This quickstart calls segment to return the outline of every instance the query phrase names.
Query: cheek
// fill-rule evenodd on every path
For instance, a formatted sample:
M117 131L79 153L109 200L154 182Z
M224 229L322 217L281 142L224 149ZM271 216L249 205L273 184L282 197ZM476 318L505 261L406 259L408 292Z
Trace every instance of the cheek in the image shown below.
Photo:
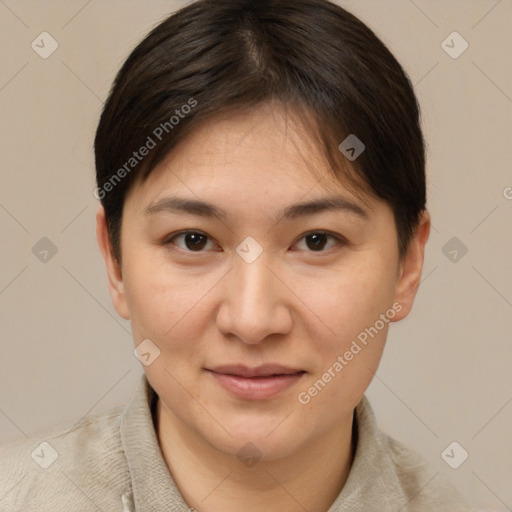
M330 274L327 279L323 279L314 283L308 279L300 279L299 297L307 297L306 304L314 315L308 314L312 318L316 318L315 326L319 329L313 339L319 340L318 332L325 333L321 336L322 342L317 344L319 349L322 344L324 353L327 346L336 351L342 350L362 332L376 323L379 319L381 314L385 314L393 305L396 280L390 266L381 258L374 257L366 259L363 263L347 265Z
M304 280L301 293L309 292L308 304L317 318L308 325L313 326L309 336L313 346L311 374L305 382L298 399L301 405L309 401L307 406L316 411L315 414L326 415L325 422L334 421L332 403L343 404L348 408L355 406L370 383L378 367L384 348L390 321L397 313L393 307L395 279L388 260L374 255L360 263L346 266L320 283L316 288ZM338 410L338 416L343 414L343 407ZM310 290L316 290L313 295Z
M172 348L174 354L181 351L192 352L197 349L197 344L190 343L190 338L200 339L194 333L204 329L207 322L211 321L206 310L207 304L207 292L213 289L222 277L222 273L216 272L199 274L188 269L181 270L166 263L157 262L149 256L134 258L126 262L126 271L124 276L127 299L131 315L132 328L136 339L150 338L163 348Z

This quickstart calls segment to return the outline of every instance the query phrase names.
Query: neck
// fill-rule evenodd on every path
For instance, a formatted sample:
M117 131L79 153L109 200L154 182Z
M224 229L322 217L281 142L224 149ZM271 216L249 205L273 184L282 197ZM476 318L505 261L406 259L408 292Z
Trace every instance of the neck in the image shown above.
M260 460L254 464L243 465L236 455L230 455L216 449L192 432L158 400L156 415L157 434L164 459L177 486L188 506L200 512L254 512L264 510L286 512L326 512L340 493L348 476L355 452L355 440L352 433L352 414L344 424L301 447L285 458L274 460Z

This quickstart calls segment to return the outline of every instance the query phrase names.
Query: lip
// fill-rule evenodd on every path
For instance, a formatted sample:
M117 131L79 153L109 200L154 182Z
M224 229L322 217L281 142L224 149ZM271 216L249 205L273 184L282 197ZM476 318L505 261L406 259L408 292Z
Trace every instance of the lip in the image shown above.
M267 364L257 367L248 367L244 365L227 365L206 369L221 386L226 390L239 398L249 400L262 400L270 398L290 387L300 380L305 372L304 370L299 370L275 364Z

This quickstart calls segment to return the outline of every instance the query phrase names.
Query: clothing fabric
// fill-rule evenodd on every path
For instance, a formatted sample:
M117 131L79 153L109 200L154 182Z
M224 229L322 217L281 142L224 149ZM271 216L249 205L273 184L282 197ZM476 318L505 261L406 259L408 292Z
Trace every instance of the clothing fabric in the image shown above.
M186 512L191 510L182 497L165 463L154 428L153 411L158 397L143 374L131 401L125 408L118 408L99 415L90 415L72 427L27 440L10 444L0 450L0 512ZM428 467L418 455L378 430L372 408L364 396L354 411L357 433L357 446L354 461L347 480L340 494L327 512L468 512L472 510L462 499L455 489L443 481L437 473Z

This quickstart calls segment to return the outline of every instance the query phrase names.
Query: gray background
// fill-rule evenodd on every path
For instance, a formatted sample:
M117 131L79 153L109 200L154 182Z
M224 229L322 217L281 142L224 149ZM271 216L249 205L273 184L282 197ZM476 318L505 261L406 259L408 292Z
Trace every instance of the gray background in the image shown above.
M412 315L391 328L382 364L367 393L383 430L422 453L439 473L435 478L448 478L478 507L512 511L511 461L512 389L510 342L512 327L512 247L510 221L512 213L511 132L512 104L512 0L363 0L339 2L364 20L386 42L410 74L420 100L428 149L428 192L434 228L427 249L423 280ZM1 157L0 224L2 239L0 270L0 444L29 437L47 428L126 403L142 370L134 356L129 324L116 315L108 295L106 275L95 237L95 214L98 204L92 193L94 186L93 137L102 105L118 68L138 41L158 22L184 3L175 1L71 1L0 0L0 153ZM455 440L470 454L458 469L451 469L440 454ZM59 47L45 60L30 45L45 30L58 42ZM470 45L457 59L452 56L463 48L461 39L448 38L443 50L442 42L456 30ZM457 447L451 460L461 457Z

